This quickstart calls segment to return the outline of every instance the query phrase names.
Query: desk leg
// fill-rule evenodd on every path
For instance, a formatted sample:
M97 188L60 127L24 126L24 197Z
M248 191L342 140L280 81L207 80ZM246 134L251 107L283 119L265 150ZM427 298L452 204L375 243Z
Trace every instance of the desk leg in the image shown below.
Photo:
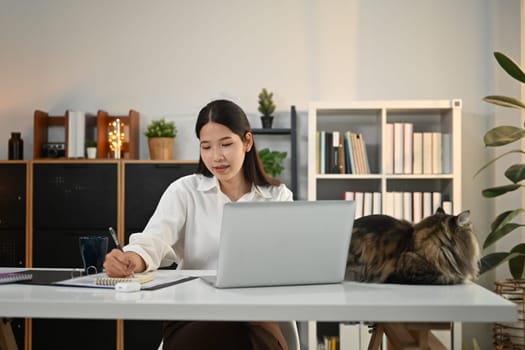
M408 323L390 322L386 323L377 323L371 340L367 350L379 350L382 337L384 333L388 341L388 349L399 350L432 349L430 350L444 350L448 349L431 333L431 329L448 329L451 324L429 323Z
M17 346L12 329L10 321L6 320L7 319L4 319L0 320L0 349L3 350L18 350Z
M382 339L384 334L384 325L381 323L379 323L374 326L374 328L370 342L368 348L368 350L380 350L380 348L382 343Z

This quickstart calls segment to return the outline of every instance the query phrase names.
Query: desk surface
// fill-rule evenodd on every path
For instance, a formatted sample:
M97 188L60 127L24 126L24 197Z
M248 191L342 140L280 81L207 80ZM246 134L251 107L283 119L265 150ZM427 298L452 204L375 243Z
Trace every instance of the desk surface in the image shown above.
M198 278L188 282L153 291L143 291L132 293L120 293L108 289L10 284L0 285L0 315L5 317L113 319L174 320L267 320L370 321L428 322L433 321L476 322L507 322L517 320L517 309L515 304L478 285L472 283L452 286L418 286L345 282L341 284L252 288L216 289ZM183 271L190 275L210 274L210 271ZM161 271L166 274L174 271Z

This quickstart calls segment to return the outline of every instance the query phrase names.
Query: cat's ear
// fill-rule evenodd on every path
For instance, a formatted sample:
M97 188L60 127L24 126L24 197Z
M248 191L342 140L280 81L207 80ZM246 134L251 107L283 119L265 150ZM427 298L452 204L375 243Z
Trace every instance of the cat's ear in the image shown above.
M446 215L445 214L445 212L442 207L438 207L435 213L436 214Z
M462 212L457 216L457 223L460 227L470 224L470 212L471 211L467 210Z

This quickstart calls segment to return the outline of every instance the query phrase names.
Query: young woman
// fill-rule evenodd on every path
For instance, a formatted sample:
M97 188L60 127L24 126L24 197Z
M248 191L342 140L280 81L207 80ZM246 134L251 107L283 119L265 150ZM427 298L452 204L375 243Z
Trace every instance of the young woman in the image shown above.
M124 252L116 249L107 254L104 264L105 271L111 276L127 276L134 272L148 271L176 263L180 269L215 269L217 265L220 229L224 203L228 202L255 201L292 201L292 193L285 185L267 175L258 156L248 119L242 109L233 102L225 100L210 101L200 112L195 127L196 135L200 142L200 158L196 173L179 179L172 183L163 194L155 211L142 233L131 234L129 244L124 247ZM165 323L163 334L164 349L287 349L287 344L276 322L192 322L178 321Z

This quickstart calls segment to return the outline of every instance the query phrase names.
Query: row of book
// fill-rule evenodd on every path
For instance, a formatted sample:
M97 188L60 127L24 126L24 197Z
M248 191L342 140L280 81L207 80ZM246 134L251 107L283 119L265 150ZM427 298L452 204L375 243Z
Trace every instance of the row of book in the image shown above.
M435 132L415 132L413 123L401 122L387 123L384 138L387 151L385 155L385 166L384 173L389 174L444 174L451 173L452 164L451 163L451 135L447 133Z
M325 131L317 131L316 136L316 144L317 174L370 174L370 167L365 142L362 134L348 131L344 132L335 131L331 132Z
M452 202L447 200L443 200L442 192L386 192L383 197L380 192L374 192L344 191L344 200L352 200L356 202L355 218L368 215L383 214L416 223L422 220L422 219L435 213L438 207L442 207L445 212L450 214L453 213Z

